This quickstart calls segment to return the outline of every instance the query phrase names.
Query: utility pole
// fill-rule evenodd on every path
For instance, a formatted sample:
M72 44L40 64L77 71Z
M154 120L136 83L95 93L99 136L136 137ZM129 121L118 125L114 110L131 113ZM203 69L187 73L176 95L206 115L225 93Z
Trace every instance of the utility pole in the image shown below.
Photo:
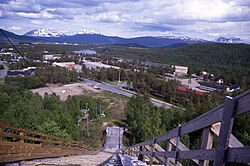
M121 146L120 148L121 143L120 140L121 142L120 137L120 126L119 128L119 148L118 152L120 153L120 152Z
M87 135L89 138L89 126L88 122L89 118L89 110L87 109L88 105L88 103L86 104L87 116L87 125L86 123L87 131Z
M119 67L119 75L118 82L118 86L120 83L120 72L121 72Z

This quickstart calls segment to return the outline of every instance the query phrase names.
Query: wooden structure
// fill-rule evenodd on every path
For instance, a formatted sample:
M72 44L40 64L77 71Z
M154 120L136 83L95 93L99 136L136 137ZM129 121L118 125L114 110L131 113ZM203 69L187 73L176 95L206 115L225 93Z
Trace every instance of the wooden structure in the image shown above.
M96 148L93 148L80 142L72 141L67 140L42 133L38 132L15 127L4 123L0 122L0 163L11 162L25 160L38 158L57 157L71 155L94 154L98 154L100 147Z
M233 98L231 97L226 97L225 102L221 105L215 108L195 119L190 121L185 124L181 125L174 129L160 136L138 144L132 146L125 149L124 152L125 153L132 156L136 156L144 162L147 157L151 166L155 160L161 161L166 165L181 165L180 159L184 159L193 160L196 164L200 166L209 165L209 161L213 161L213 165L218 166L225 165L226 162L231 162L250 163L250 146L244 146L231 134L234 121L234 118L243 114L243 113L250 112L250 90L245 92L245 93ZM200 149L190 150L180 141L180 137L186 134L190 133L200 131L202 134ZM157 144L160 142L166 142L166 146L167 145L164 149ZM215 137L217 137L215 142L214 139Z

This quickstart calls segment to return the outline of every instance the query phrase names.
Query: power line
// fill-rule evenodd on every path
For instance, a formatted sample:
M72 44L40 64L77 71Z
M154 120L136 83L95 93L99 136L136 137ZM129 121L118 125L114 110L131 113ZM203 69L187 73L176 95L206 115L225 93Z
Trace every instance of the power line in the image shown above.
M18 53L29 66L31 66L31 65L21 53L11 41L8 37L1 28L0 30L2 33L12 46ZM47 88L51 91L51 93L57 97L50 87L46 84L46 80L45 82L42 77L35 71L35 73L37 76L42 82L43 83L44 83Z

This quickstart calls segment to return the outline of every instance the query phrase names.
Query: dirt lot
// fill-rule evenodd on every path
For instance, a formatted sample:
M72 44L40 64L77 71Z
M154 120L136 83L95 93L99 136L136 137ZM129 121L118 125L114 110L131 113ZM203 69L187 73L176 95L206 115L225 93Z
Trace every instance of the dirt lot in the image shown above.
M74 83L72 84L63 85L57 84L47 84L51 90L55 93L56 93L56 95L60 96L60 100L65 101L69 95L72 96L78 95L82 95L86 93L88 93L88 91L91 91L95 93L99 93L102 91L100 90L95 89L93 84L87 83ZM51 94L51 91L46 87L42 87L44 88L40 88L34 89L32 91L33 93L37 93L41 95L42 97L46 92L49 94Z

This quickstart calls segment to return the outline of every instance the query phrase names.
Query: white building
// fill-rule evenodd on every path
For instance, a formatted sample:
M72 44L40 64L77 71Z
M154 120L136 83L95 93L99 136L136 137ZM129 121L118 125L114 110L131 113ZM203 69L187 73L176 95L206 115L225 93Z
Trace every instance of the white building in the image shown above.
M175 73L182 74L187 74L188 72L188 67L182 66L175 66Z
M43 55L43 59L46 60L53 60L60 59L62 55L60 54L51 54L49 55L48 53L47 55Z
M52 63L52 66L55 66L64 67L69 70L72 70L74 68L75 64L75 62L56 62Z
M88 61L84 62L85 66L90 69L93 68L98 68L96 67L102 68L102 67L106 68L110 68L119 69L119 67L115 66L113 66L101 63L102 62L93 62Z

